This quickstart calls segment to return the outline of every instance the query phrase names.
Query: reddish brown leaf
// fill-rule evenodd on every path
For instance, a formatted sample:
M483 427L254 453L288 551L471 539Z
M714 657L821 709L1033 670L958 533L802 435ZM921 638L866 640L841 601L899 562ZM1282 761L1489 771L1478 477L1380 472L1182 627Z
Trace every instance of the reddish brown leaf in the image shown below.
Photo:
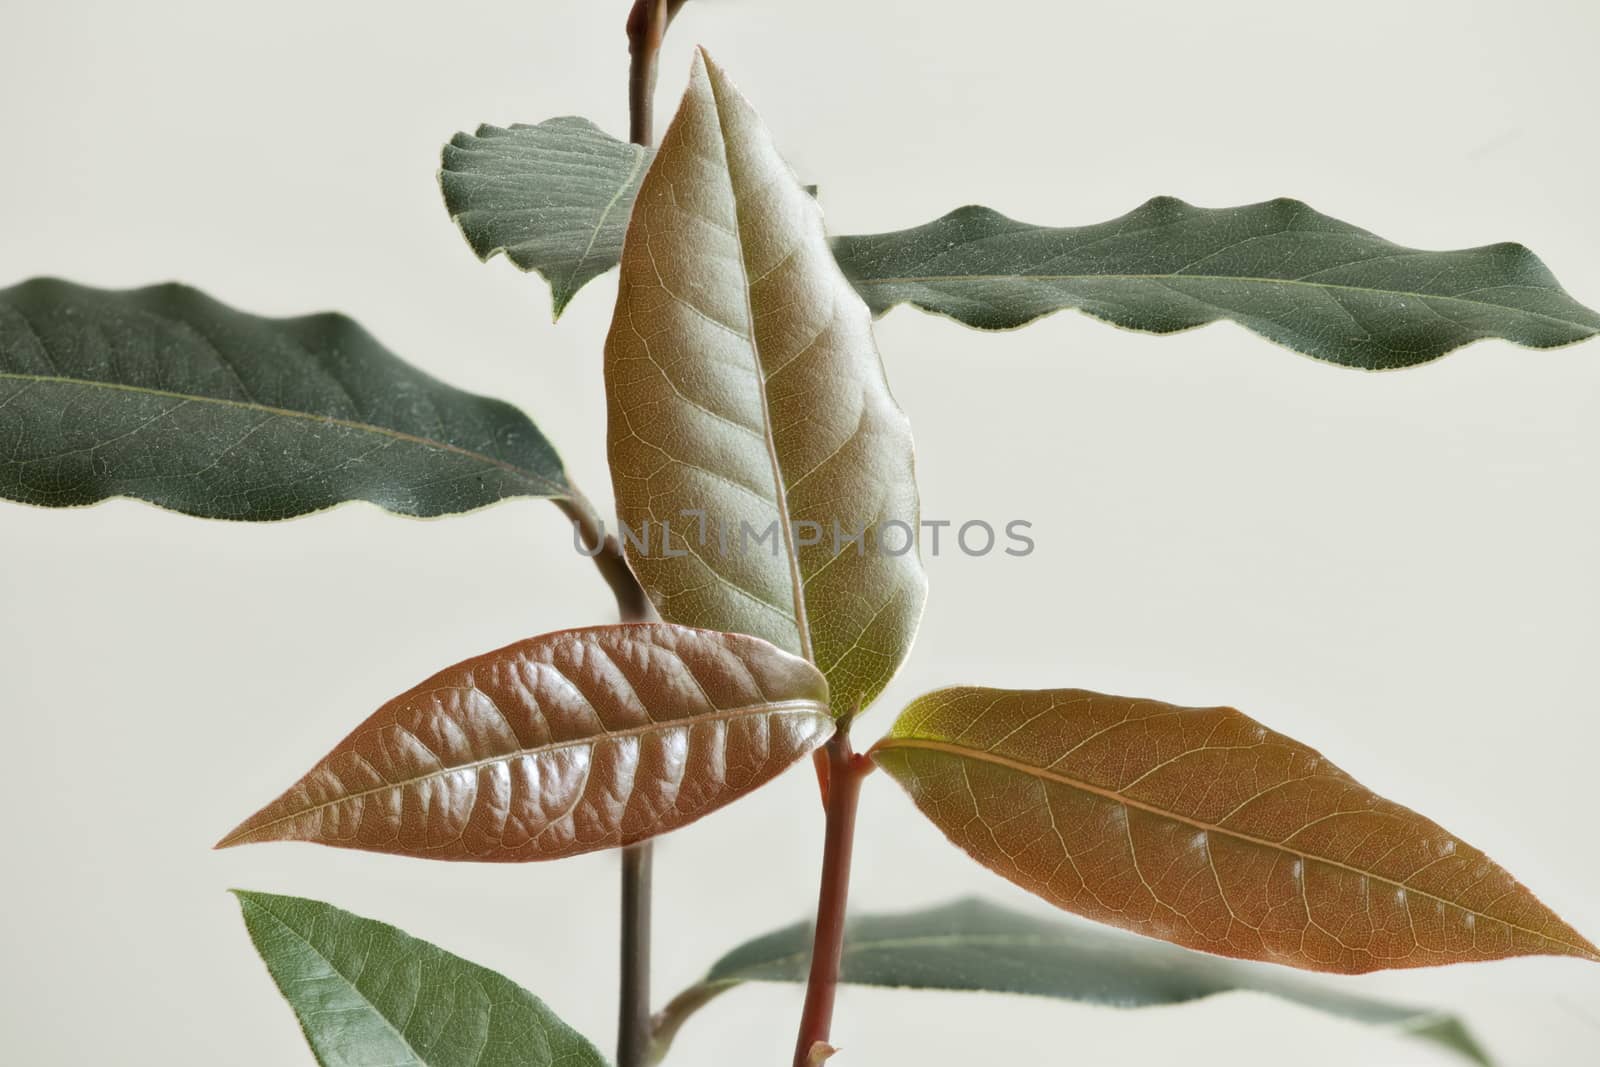
M1427 819L1366 789L1313 750L1229 708L1186 708L1077 690L1019 691L954 687L915 700L872 754L952 841L995 872L1069 911L1170 942L1219 954L1344 973L1535 955L1565 955L1600 961L1597 950L1501 868Z
M572 630L529 639L449 668L381 707L293 787L229 834L217 847L273 840L297 840L435 859L513 862L552 859L632 843L676 829L756 788L826 740L833 729L826 684L813 666L758 639L664 624L636 624Z

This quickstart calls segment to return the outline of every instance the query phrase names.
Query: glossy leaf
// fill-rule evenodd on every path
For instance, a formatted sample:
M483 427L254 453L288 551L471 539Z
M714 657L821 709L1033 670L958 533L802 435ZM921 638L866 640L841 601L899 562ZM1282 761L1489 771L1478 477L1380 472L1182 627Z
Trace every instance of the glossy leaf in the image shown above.
M889 393L864 306L846 284L828 253L819 210L783 163L758 117L720 69L699 54L684 101L644 181L629 228L615 316L606 347L610 457L620 519L634 534L652 534L650 543L624 542L631 562L662 616L670 621L753 634L815 662L827 677L838 714L869 704L902 661L912 641L925 597L925 579L915 546L906 547L918 513L909 424ZM863 545L847 540L867 529Z
M297 1016L318 1063L326 1067L604 1067L606 1061L588 1041L561 1021L542 1001L508 979L385 924L310 899L235 890L247 929L271 976Z
M1288 199L1228 209L1203 209L1163 196L1114 221L1085 227L1051 228L1025 224L983 207L964 207L922 227L896 233L842 238L835 245L840 264L876 314L905 302L987 330L1016 327L1069 307L1127 328L1169 334L1226 318L1280 344L1323 360L1371 370L1421 364L1479 339L1495 337L1542 349L1586 339L1600 330L1600 316L1568 296L1542 262L1522 245L1500 244L1460 251L1424 251L1402 247Z
M632 204L652 151L611 137L583 118L559 117L534 125L515 125L505 129L483 124L473 135L458 133L444 149L440 181L447 209L476 254L484 261L501 252L520 269L538 271L551 285L556 318L583 284L618 264Z
M282 519L361 499L405 515L430 516L466 511L512 496L564 497L570 493L558 456L531 421L509 404L456 390L402 362L350 319L332 314L274 320L241 313L185 286L165 285L130 291L99 290L40 278L0 292L0 496L43 507L85 505L113 497L132 497L191 515L236 520Z
M1264 993L1340 1017L1393 1028L1400 1033L1443 1046L1487 1067L1491 1060L1459 1020L1450 1015L1355 995L1327 984L1309 981L1279 968L1218 958L1086 923L1049 921L971 898L906 914L856 916L846 926L840 980L861 985L928 990L997 992L1041 996L1121 1009L1179 1004L1237 990ZM807 980L813 933L811 923L801 922L747 942L719 959L700 983L676 997L662 1014L655 1047L662 1054L681 1025L709 1000L741 984L754 981L803 983Z
M756 639L662 624L632 624L572 630L529 639L447 669L384 705L289 790L229 834L217 847L276 840L296 840L440 860L515 862L552 859L637 842L687 824L765 783L832 735L825 681L811 665Z
M1016 691L954 687L915 700L871 754L908 791L917 805L954 843L1001 875L1069 911L1189 948L1343 974L1537 954L1600 960L1595 948L1487 857L1425 818L1368 790L1313 750L1228 708L1189 708L1074 690Z
M1537 256L1518 244L1500 244L1453 252L1407 249L1289 199L1222 209L1203 209L1163 196L1116 220L1082 227L1048 227L1023 223L981 206L966 206L923 226L897 232L837 237L833 245L842 269L876 315L904 302L982 329L1016 328L1059 310L1076 309L1125 328L1166 334L1221 320L1233 321L1292 349L1333 363L1382 370L1425 362L1478 339L1496 337L1539 349L1583 340L1600 331L1600 315L1569 297ZM565 118L484 135L483 161L447 158L446 173L479 183L479 211L462 228L481 257L503 247L523 269L537 269L552 279L558 312L576 287L615 263L622 250L616 219L626 216L636 191L640 152L581 119ZM602 210L609 224L598 236L570 218L594 219ZM446 188L451 214L461 214L465 194ZM567 134L562 140L531 132L548 128ZM582 263L582 278L570 272L573 262Z

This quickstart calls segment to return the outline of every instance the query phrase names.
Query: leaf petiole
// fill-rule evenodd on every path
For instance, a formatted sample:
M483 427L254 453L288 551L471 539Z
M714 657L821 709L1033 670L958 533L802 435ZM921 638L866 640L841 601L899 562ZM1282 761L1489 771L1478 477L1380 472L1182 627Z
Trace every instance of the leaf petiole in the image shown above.
M845 720L823 750L827 760L826 825L820 892L809 977L794 1059L795 1067L812 1067L816 1062L814 1050L828 1042L843 953L851 865L861 784L875 767L868 756L853 752L849 734L849 722Z

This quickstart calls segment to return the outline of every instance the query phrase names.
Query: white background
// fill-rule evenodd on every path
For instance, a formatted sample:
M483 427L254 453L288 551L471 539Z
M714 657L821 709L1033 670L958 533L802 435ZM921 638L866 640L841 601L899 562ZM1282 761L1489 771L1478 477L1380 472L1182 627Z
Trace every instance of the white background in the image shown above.
M1591 938L1600 936L1594 653L1600 638L1600 344L1539 353L1492 341L1407 372L1367 375L1293 356L1227 324L1165 339L1125 333L1071 314L998 336L901 309L878 333L892 382L917 431L925 516L1034 522L1034 556L931 559L929 611L913 657L861 731L869 741L915 693L949 683L1088 687L1184 703L1234 703L1488 850ZM523 867L439 865L291 844L210 853L210 842L289 783L376 705L445 664L535 632L607 619L610 601L550 504L524 500L448 521L405 522L362 504L278 526L210 524L123 501L76 512L0 507L0 810L5 836L0 912L0 1059L14 1064L301 1064L311 1059L245 936L227 885L315 896L390 922L518 979L607 1049L613 1034L615 855ZM1593 48L1600 12L1590 0L1130 3L694 0L674 28L662 69L663 124L702 41L744 87L841 233L909 227L971 200L1047 224L1096 223L1161 193L1216 207L1290 194L1410 246L1527 242L1581 299L1600 301ZM625 133L624 2L3 2L0 67L0 286L40 273L116 288L178 278L261 314L347 310L406 358L457 385L514 399L540 422L592 497L607 500L600 354L615 278L593 283L554 327L542 282L473 258L443 212L435 182L439 146L456 130L578 112ZM1446 1055L1255 996L1135 1014L996 997L845 990L836 1025L841 1064L1226 1065L1447 1064ZM659 845L657 986L669 994L736 941L809 913L822 826L805 769ZM1506 1065L1566 1067L1593 1057L1600 966L1538 959L1364 978L1346 986L1460 1009ZM893 910L978 891L1017 907L1034 902L948 847L887 779L867 786L853 902ZM733 993L685 1029L675 1063L737 1066L786 1063L801 992L772 986Z

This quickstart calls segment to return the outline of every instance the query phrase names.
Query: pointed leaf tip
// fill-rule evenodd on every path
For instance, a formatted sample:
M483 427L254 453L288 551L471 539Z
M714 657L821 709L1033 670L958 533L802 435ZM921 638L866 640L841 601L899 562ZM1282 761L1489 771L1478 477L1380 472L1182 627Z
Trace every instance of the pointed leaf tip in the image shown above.
M218 847L289 839L438 860L527 863L627 845L686 825L764 784L829 738L833 730L826 682L812 665L755 638L657 623L594 627L535 637L453 666L385 704L290 789L225 836Z
M246 928L273 981L294 1012L318 1064L324 1067L480 1067L495 1064L523 1067L607 1067L605 1059L592 1044L565 1023L539 998L502 976L391 926L314 900L235 889Z
M920 619L927 584L918 552L894 528L916 530L919 511L910 423L892 395L873 339L869 311L844 280L828 249L819 206L800 186L749 101L697 55L697 71L640 190L629 225L613 322L605 345L609 456L619 516L631 531L654 530L656 537L625 544L630 562L664 619L759 636L816 663L828 678L835 711L844 716L870 704L906 657ZM672 531L675 549L664 543L662 516L692 514L699 509L699 528Z
M1013 329L1060 311L1074 309L1125 328L1167 335L1226 319L1312 358L1363 369L1391 369L1424 363L1480 339L1501 338L1526 347L1550 348L1585 340L1600 330L1600 316L1568 295L1541 261L1523 246L1505 244L1449 251L1406 248L1287 198L1233 208L1199 208L1172 197L1156 197L1121 218L1091 226L1051 227L1028 224L984 208L963 207L921 227L890 233L840 237L833 243L840 265L877 315L905 303L981 329Z
M1348 974L1540 954L1600 961L1596 948L1488 857L1422 816L1373 793L1309 747L1264 727L1232 708L1189 708L1068 689L1029 691L964 687L939 691L914 700L871 755L951 841L993 870L1065 910L1195 950Z

